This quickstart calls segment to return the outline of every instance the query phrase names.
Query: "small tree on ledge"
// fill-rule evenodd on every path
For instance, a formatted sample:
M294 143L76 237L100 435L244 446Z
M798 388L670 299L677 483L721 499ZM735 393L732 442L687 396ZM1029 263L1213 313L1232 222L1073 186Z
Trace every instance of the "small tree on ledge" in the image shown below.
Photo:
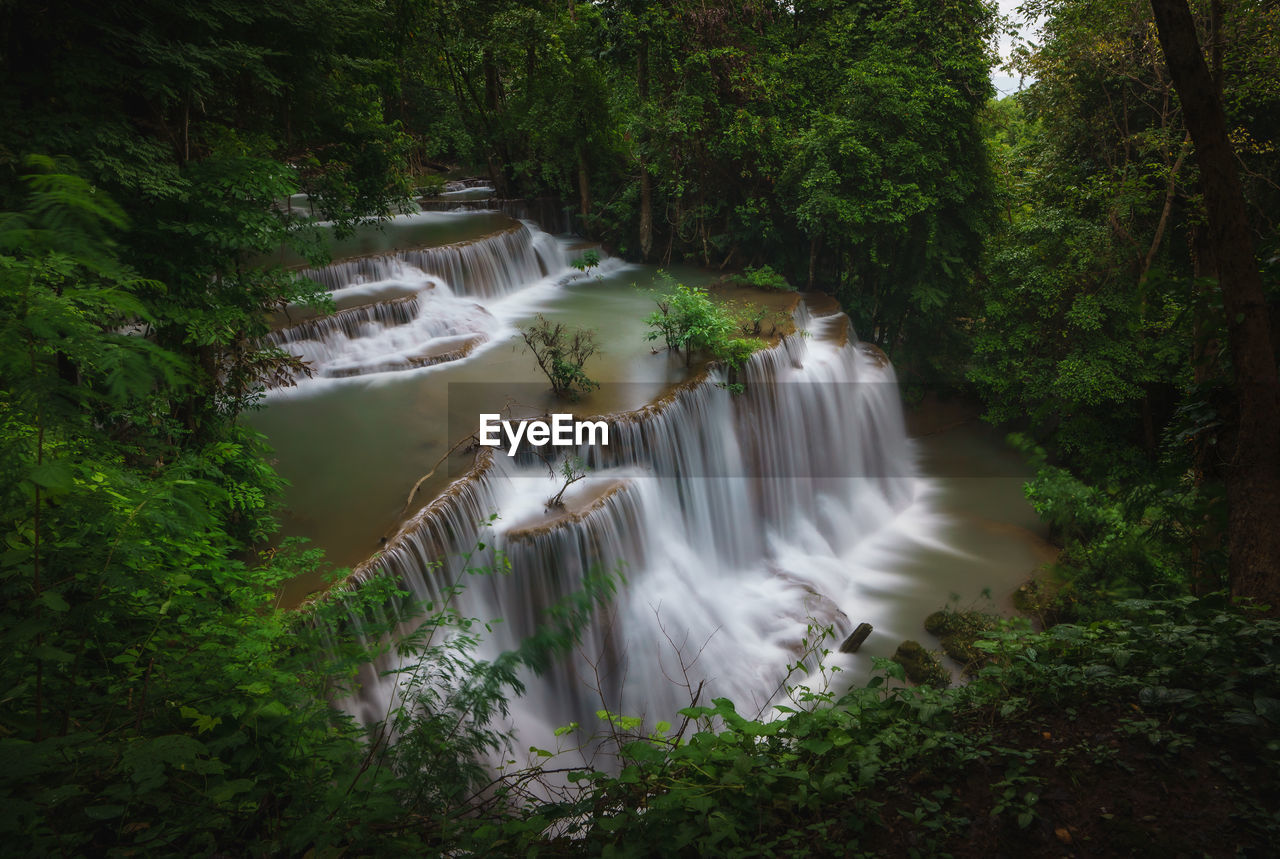
M519 329L525 344L534 355L540 368L550 381L554 392L559 398L572 400L599 388L599 384L587 376L583 370L586 360L599 351L594 331L571 326L561 322L553 323L538 313L535 321Z
M572 484L584 479L587 475L585 464L581 458L575 455L566 457L558 473L565 479L556 495L546 501L547 509L561 510L565 507L563 497L565 492Z
M646 335L648 341L662 339L668 348L683 356L686 367L691 365L694 353L703 353L725 364L732 374L742 367L751 353L765 345L761 340L749 337L735 339L734 334L741 324L730 307L713 299L704 289L689 287L668 279L668 289L655 298L658 310L644 320L650 329ZM759 325L757 320L751 330L758 330Z
M693 353L704 351L714 353L717 347L729 338L734 328L734 321L726 309L712 300L705 290L673 282L668 278L668 288L655 299L659 309L644 320L651 330L646 335L649 340L662 339L668 348L683 356L686 366L691 365Z

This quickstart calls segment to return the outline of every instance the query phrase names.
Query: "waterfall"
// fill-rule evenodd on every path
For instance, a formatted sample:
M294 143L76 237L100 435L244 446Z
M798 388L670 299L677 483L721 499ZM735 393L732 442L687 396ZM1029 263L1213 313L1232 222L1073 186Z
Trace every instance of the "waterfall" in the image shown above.
M423 211L443 211L498 212L517 220L534 222L548 232L565 234L574 232L573 210L564 206L560 200L548 197L511 199L490 197L486 199L458 199L424 198L418 202Z
M309 364L311 377L342 378L426 367L463 358L504 328L476 298L492 300L509 295L547 277L571 272L563 245L529 223L519 223L509 229L472 241L342 261L319 269L307 269L302 273L333 291L367 292L374 298L382 287L414 290L416 294L379 300L281 328L264 338L264 345L286 350ZM303 383L308 374L299 371L292 382Z
M463 357L499 328L499 324L485 308L474 302L453 297L448 288L419 273L424 290L420 294L355 307L277 330L265 338L264 344L284 349L309 362L313 375L323 378L339 378L423 367ZM407 271L401 271L401 278L411 277Z
M339 335L352 339L375 334L381 328L409 323L419 315L420 304L416 295L343 310L330 315L309 320L274 331L264 340L268 345L282 347L287 344L310 340L325 341Z
M544 464L483 452L473 469L401 528L381 554L354 571L352 584L376 575L390 575L418 597L438 601L443 587L460 578L468 579L457 606L464 616L502 620L484 646L489 656L513 647L536 628L543 611L580 587L588 571L621 569L626 579L612 604L598 610L577 654L530 683L528 693L512 707L522 742L548 741L552 728L575 721L593 727L598 709L656 720L672 718L701 684L703 702L722 695L733 698L743 712L766 708L818 628L833 631L832 650L859 618L859 594L846 560L859 541L884 527L913 500L913 468L892 368L875 353L847 339L847 319L839 314L808 321L802 306L797 317L806 329L751 357L739 376L746 392L732 395L723 370L707 371L643 410L607 417L612 429L609 447L578 451L590 466L590 476L565 493L567 511L549 514L544 505L560 486ZM360 698L349 704L362 719L378 719L395 695L395 681L368 671ZM511 562L508 574L467 578L464 569L493 560L500 551Z
M455 294L490 298L505 295L566 267L567 261L561 248L550 236L522 222L502 232L469 242L360 258L336 263L322 268L305 269L300 273L333 292L358 284L403 278L407 268L438 278L449 284Z
M469 471L399 527L376 555L355 568L345 587L388 576L418 601L440 607L449 599L460 616L496 622L478 654L491 657L520 645L564 597L580 592L591 573L621 574L614 600L595 610L576 652L527 682L528 692L511 706L520 742L551 745L553 728L576 721L592 733L598 710L669 721L699 688L704 702L727 695L745 712L766 711L796 664L811 658L819 631L830 631L832 650L861 618L872 598L851 575L859 542L884 530L911 502L918 488L892 368L881 354L853 339L847 318L834 308L800 303L794 312L797 332L752 355L732 379L724 369L704 370L640 409L601 416L610 426L610 444L578 450L589 475L566 490L563 509L548 509L563 480L531 453L507 457L482 448ZM479 342L498 342L577 274L568 267L569 245L525 224L474 241L340 262L308 275L348 298L372 302L276 331L270 342L310 361L320 376L333 377L411 368L467 355ZM367 724L384 719L397 698L395 649L362 671L360 693L343 704ZM378 389L406 393L424 408L445 409L441 396L408 385ZM500 381L460 366L440 376L468 383ZM415 624L400 605L385 607L407 634ZM504 558L510 569L484 577L469 574L475 567L501 566ZM487 356L499 373L511 371L488 349ZM590 288L576 293L587 302L597 300ZM635 364L652 357L641 345ZM601 271L622 267L606 259Z

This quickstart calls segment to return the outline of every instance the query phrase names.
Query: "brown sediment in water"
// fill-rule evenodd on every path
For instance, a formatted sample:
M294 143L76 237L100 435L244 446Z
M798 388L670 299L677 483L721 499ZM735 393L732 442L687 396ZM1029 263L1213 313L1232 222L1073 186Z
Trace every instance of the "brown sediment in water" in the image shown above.
M820 339L840 347L847 345L853 340L852 324L847 316L841 314L837 315L816 317L822 319L835 318L835 324L831 325L827 331L823 332Z
M411 365L415 367L425 367L462 359L466 357L477 347L488 341L488 337L482 334L478 334L469 338L456 346L446 343L408 358Z
M819 318L844 313L839 301L832 296L825 293L806 292L802 294L803 300L813 318Z
M705 287L709 295L730 307L750 305L758 305L776 314L783 314L785 318L781 320L773 319L762 321L760 334L747 334L742 336L758 338L770 345L776 345L782 337L792 334L796 331L794 313L805 300L799 292L765 289L748 284L727 275L713 281Z
M876 364L878 368L883 368L889 366L891 362L887 354L879 347L873 344L865 342L859 342L858 345L859 350ZM846 322L845 331L846 341L849 330L850 323Z
M962 426L979 423L983 410L983 405L978 399L965 396L943 396L935 391L927 391L921 401L907 408L904 415L909 435L914 438L929 436L948 432Z
M995 521L976 517L968 517L976 527L997 537L1014 539L1029 546L1034 553L1038 564L1043 565L1050 564L1056 561L1061 553L1062 549L1029 529L1015 524Z

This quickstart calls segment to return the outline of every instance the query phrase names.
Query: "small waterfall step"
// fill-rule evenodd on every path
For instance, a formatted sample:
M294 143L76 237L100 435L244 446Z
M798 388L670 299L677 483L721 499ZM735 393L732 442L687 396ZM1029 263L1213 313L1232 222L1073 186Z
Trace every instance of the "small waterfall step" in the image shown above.
M375 373L403 371L428 367L460 360L467 357L478 347L488 341L488 337L481 335L459 335L452 337L442 337L421 352L377 364L352 367L333 367L322 369L320 375L325 378L348 378Z
M455 193L462 191L480 188L492 190L492 183L490 179L481 177L469 177L455 180L450 180L445 183L445 193Z
M560 199L547 197L531 198L500 198L491 196L483 198L469 198L463 195L472 192L460 192L459 197L423 197L418 199L418 204L424 212L497 212L516 220L534 222L549 233L568 234L574 232L571 211Z
M350 259L320 268L305 269L300 273L333 292L373 282L431 276L444 281L455 294L482 297L500 297L567 266L564 253L551 237L523 223L515 223L511 227L481 238L450 244Z
M566 492L563 507L558 509L546 507L542 514L520 521L506 532L506 539L514 542L534 540L560 529L568 529L579 525L589 516L605 507L615 495L629 490L631 483L628 479L608 478L585 487L585 491L571 494Z
M346 378L385 372L406 371L461 360L487 341L500 324L482 305L427 289L418 294L354 307L278 329L264 338L265 345L283 349L307 362L315 378Z
M280 347L290 343L309 340L324 341L339 333L350 339L374 335L384 327L407 324L417 318L421 308L418 296L412 295L399 298L363 304L281 326L269 334L265 340L268 345Z

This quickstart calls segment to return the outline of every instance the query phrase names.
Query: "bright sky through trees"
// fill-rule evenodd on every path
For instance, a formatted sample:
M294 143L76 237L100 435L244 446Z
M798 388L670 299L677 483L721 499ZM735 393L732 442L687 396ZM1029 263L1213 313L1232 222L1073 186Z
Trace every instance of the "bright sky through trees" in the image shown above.
M1031 79L1020 77L997 65L992 68L991 79L997 91L997 99L1018 91L1030 83ZM1020 38L1025 40L1034 37L1034 25L1027 22L1016 10L1022 0L998 0L999 13L1010 17L1018 26ZM999 37L999 52L1002 61L1007 61L1014 44L1014 36L1002 33Z

